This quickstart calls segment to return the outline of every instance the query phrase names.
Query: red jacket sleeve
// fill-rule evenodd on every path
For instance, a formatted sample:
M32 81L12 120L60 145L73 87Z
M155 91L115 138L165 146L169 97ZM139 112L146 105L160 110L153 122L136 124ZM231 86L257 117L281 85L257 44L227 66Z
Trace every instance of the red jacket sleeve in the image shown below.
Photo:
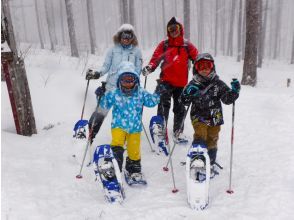
M154 52L151 59L150 60L149 65L151 65L152 71L154 71L160 63L161 61L164 57L164 41L162 41L157 47Z
M196 60L198 53L198 51L196 47L190 42L188 44L189 57L194 61Z

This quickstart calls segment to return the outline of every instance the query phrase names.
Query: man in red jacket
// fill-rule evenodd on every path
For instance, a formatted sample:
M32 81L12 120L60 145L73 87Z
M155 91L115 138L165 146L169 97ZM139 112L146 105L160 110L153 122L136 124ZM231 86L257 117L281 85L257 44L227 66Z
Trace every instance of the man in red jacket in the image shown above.
M171 97L173 97L174 103L173 111L174 113L174 124L173 128L174 136L174 140L178 143L187 142L187 138L183 135L183 128L180 127L184 117L185 107L179 100L182 91L188 82L188 75L189 69L188 65L190 60L194 61L197 57L198 51L195 46L184 38L184 34L183 25L173 16L167 25L167 33L168 39L163 41L157 46L149 63L142 71L142 75L146 76L155 70L162 61L161 67L160 82L167 88L169 92L161 95L158 107L157 115L163 116L167 123L171 101Z

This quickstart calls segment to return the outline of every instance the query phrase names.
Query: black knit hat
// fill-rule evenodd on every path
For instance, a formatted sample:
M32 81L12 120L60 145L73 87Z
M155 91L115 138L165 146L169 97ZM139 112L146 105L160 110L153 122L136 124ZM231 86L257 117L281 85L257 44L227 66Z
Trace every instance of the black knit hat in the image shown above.
M167 24L167 27L171 25L177 24L181 24L176 20L175 16L174 18L173 16Z

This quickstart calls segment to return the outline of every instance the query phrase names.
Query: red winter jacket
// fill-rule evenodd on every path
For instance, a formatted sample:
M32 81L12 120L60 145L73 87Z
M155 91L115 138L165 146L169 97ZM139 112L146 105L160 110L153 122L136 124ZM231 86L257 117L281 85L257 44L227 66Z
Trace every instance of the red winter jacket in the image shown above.
M173 38L168 35L168 47L165 46L165 41L163 41L157 46L149 63L151 67L152 71L154 71L162 60L160 80L161 80L170 84L176 87L185 87L188 82L188 63L189 59L195 60L198 54L198 51L194 45L183 38L183 26L179 23L181 26L181 33L179 37Z

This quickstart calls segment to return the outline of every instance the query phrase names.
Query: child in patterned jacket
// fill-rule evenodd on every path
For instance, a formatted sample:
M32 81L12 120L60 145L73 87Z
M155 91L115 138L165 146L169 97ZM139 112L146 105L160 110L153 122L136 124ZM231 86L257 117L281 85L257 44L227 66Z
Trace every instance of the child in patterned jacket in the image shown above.
M140 87L139 76L135 69L133 64L129 62L122 62L120 66L118 74L117 89L106 92L104 96L101 97L100 106L102 109L109 110L112 106L112 120L111 127L112 139L111 146L114 156L118 163L121 172L122 171L124 147L126 141L126 146L127 154L125 166L126 173L134 180L138 180L142 179L141 164L140 137L142 129L142 114L143 106L150 107L154 107L159 103L160 97L160 93L164 92L164 87L160 85L157 86L154 94L150 94L144 88Z

